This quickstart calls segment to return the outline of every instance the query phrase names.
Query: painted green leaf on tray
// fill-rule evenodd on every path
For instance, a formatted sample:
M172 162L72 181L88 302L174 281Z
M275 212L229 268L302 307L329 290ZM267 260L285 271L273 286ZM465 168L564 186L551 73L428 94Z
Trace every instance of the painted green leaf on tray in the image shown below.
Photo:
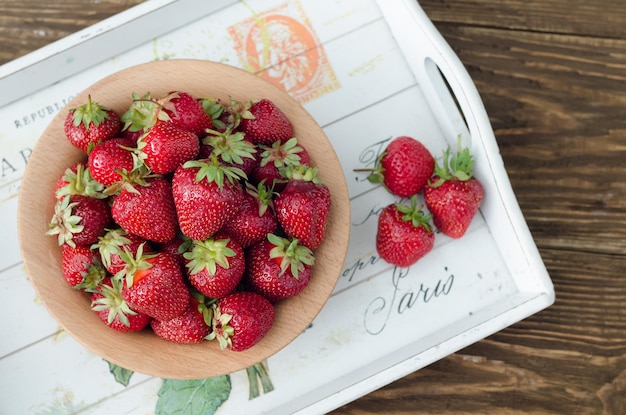
M231 390L231 383L230 376L225 375L211 378L195 380L175 380L165 379L158 394L158 399L155 411L156 415L213 415L219 408L229 397Z
M110 373L113 375L116 381L124 386L128 386L131 378L134 373L133 371L124 368L107 361L109 368Z

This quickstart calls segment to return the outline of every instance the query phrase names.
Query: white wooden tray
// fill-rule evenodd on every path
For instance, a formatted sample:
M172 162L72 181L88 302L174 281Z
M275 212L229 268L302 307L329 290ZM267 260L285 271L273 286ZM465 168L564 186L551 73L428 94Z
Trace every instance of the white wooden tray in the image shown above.
M0 349L0 402L7 413L41 412L167 414L164 401L192 404L218 402L210 413L325 413L433 362L545 308L554 302L553 287L512 192L482 101L461 63L414 0L350 0L332 1L298 0L203 1L199 0L152 0L27 56L0 67L0 148L3 168L0 176L1 280L0 300L6 317L0 322L3 338ZM49 121L75 93L104 76L131 65L156 59L205 58L249 69L280 84L302 103L328 134L342 161L351 196L352 234L344 270L330 300L308 330L266 362L274 389L251 400L245 371L220 379L174 384L135 372L126 387L115 381L106 364L63 333L37 300L22 268L16 233L17 191L30 150ZM395 269L377 258L374 243L377 211L394 200L383 188L373 188L355 168L371 166L388 139L406 134L422 140L436 156L459 137L475 156L477 177L484 183L486 198L468 233L458 241L437 234L435 250L409 269ZM225 398L216 399L210 386L213 381ZM155 28L148 38L135 37L147 27Z

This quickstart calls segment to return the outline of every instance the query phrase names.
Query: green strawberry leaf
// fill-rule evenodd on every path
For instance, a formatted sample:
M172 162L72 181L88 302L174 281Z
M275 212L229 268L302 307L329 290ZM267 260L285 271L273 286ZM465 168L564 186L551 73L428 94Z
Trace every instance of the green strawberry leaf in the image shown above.
M235 251L226 245L230 242L230 238L216 238L212 237L204 241L193 241L193 248L189 251L183 254L184 258L190 261L185 265L190 274L196 274L206 269L212 277L216 274L218 265L225 270L230 268L229 258L236 256Z
M198 414L209 415L215 414L222 404L229 398L231 390L231 380L229 374L211 378L195 380L178 380L164 379L163 383L158 393L158 399L155 411L155 415L194 415Z
M473 177L473 173L474 161L469 149L469 148L461 148L460 134L457 138L457 147L458 149L456 154L451 153L451 149L449 147L444 150L442 162L441 166L437 160L434 171L434 177L436 180L429 181L429 186L435 188L439 187L446 181L454 179L462 181L467 181Z
M422 211L423 205L417 207L417 196L415 195L410 199L411 204L410 206L400 203L396 204L397 209L403 215L402 218L403 221L410 221L414 227L424 227L427 231L432 232L432 229L430 225L430 221L432 218L432 214L426 214Z
M117 365L107 361L109 368L110 373L113 375L116 382L124 386L128 386L131 378L134 373L133 371L129 370Z

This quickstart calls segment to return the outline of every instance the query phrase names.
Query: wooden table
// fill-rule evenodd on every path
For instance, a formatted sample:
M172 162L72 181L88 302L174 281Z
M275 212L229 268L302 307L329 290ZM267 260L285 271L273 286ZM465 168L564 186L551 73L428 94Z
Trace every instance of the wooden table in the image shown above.
M337 410L337 414L423 413L486 414L626 414L626 145L626 2L611 0L580 2L561 0L526 1L504 0L423 0L419 2L465 64L482 97L491 120L514 191L556 288L556 302L552 307ZM104 0L89 3L78 0L23 1L1 0L0 5L0 63L4 63L134 5L142 0Z

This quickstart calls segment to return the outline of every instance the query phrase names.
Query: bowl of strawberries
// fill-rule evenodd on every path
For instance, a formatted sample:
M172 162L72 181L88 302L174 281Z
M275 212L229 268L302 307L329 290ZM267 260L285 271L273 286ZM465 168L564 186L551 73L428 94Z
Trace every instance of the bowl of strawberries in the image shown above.
M173 60L148 63L125 69L100 80L75 97L52 121L34 148L23 178L19 196L18 230L23 259L38 296L59 324L81 344L110 362L130 370L165 378L191 379L215 376L245 369L275 354L305 330L326 303L341 273L349 239L349 199L342 167L324 132L304 108L282 90L251 73L222 64L192 60Z

